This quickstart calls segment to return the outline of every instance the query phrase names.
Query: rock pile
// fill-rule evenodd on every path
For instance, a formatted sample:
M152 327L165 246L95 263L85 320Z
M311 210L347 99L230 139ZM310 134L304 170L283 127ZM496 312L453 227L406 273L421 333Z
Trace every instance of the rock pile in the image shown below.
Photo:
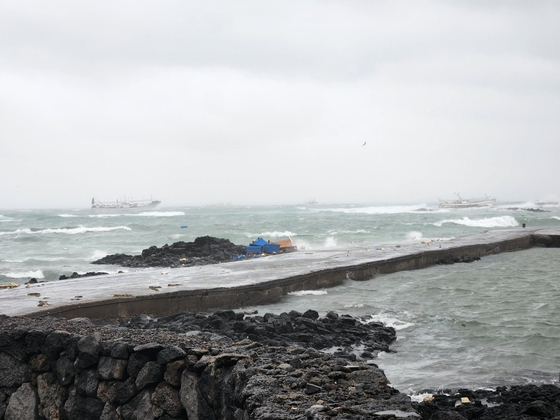
M235 257L246 253L246 246L235 245L227 239L223 239L207 236L196 238L194 242L176 242L171 245L165 245L160 248L153 246L142 251L141 255L113 254L92 262L92 264L105 264L118 265L126 267L144 268L151 267L170 267L191 266L213 264L228 261L232 261L234 256Z
M437 265L448 265L456 263L469 263L480 260L480 257L473 257L467 254L466 254L459 257L455 257L451 255L448 255L441 259L436 262Z
M469 419L492 420L499 419L503 420L560 419L560 387L553 385L522 385L524 386L498 387L495 391L489 390L471 390L463 389L456 391L439 392L427 401L412 404L421 415L423 419L442 419L465 420Z
M269 313L259 316L247 316L243 313L229 310L220 310L208 315L199 313L184 313L157 319L151 319L145 316L136 317L125 325L130 328L151 329L160 329L180 333L196 330L218 333L234 340L248 339L269 346L287 347L291 345L297 345L309 347L319 350L332 348L339 356L353 360L357 358L371 359L379 351L391 352L389 345L397 339L395 329L376 322L365 323L361 320L348 315L341 316L331 311L321 319L317 311L309 310L303 313L292 311L278 315ZM356 354L354 349L359 346L364 347L360 353Z

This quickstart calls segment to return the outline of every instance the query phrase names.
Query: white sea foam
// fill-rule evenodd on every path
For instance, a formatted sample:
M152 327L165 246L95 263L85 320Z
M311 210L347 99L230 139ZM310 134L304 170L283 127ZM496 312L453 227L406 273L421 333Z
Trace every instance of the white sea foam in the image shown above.
M60 214L57 216L64 218L75 218L80 216L68 214Z
M52 234L78 234L92 232L104 232L116 230L123 230L132 231L129 227L125 226L107 227L87 227L80 225L79 227L73 228L50 228L39 230L32 230L28 228L18 229L14 231L4 232L0 232L0 236L11 235L16 235L27 234L31 235Z
M415 324L410 322L399 319L395 313L387 312L381 312L377 314L370 315L369 319L364 319L364 323L380 322L389 327L391 327L398 331L412 326Z
M362 229L358 229L356 230L340 230L334 231L336 230L331 230L327 233L333 234L331 235L346 234L368 234L372 232L367 230ZM377 227L374 227L374 229L377 229Z
M364 306L364 304L362 303L359 303L355 304L345 304L344 307L347 308L363 308Z
M317 295L325 295L329 293L325 290L305 290L301 291L289 292L288 295L295 296Z
M402 213L435 212L439 212L440 210L429 209L426 204L420 204L416 205L385 206L356 207L350 208L343 207L341 208L337 208L321 209L320 211L336 212L350 214L397 214Z
M44 273L40 270L33 270L35 271L14 272L10 272L2 274L6 277L11 278L32 278L30 277L39 278L44 278Z
M408 240L412 242L418 242L422 240L423 239L423 235L421 232L417 231L411 231L406 234L407 241Z
M260 237L264 238L271 237L275 238L282 237L287 237L294 236L298 235L294 233L289 231L268 231L258 234L247 234L247 237L251 238L256 237Z
M326 238L324 245L324 247L329 248L336 247L337 245L337 243L334 237L330 236Z
M433 223L434 226L440 227L444 224L453 224L466 226L473 227L485 227L489 228L494 227L515 227L520 225L515 218L511 216L498 216L496 217L477 219L471 219L468 217L464 217L461 219L448 219Z
M418 394L413 394L409 395L411 401L420 403L421 402L426 398L432 397L434 395L430 393L416 393Z
M99 250L95 250L92 256L91 257L86 259L87 260L92 260L92 261L100 259L108 255L108 253L104 251Z
M552 216L552 219L559 220L560 220L560 217L556 216Z
M96 218L100 218L121 217L125 216L128 217L172 217L183 216L186 214L181 211L169 211L165 212L159 211L152 211L154 212L131 213L115 213L99 214L89 215L89 217Z

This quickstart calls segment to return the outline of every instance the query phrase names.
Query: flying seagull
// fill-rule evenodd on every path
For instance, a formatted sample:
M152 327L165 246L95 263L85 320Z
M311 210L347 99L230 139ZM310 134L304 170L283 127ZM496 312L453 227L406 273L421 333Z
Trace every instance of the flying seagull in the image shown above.
M364 142L362 146L365 146L367 142L368 141Z

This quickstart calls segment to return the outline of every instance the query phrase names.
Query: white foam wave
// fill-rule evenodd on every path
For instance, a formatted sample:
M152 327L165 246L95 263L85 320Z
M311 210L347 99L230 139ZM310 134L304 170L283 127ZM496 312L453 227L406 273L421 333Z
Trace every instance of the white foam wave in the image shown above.
M73 228L50 228L39 230L32 230L28 228L18 229L15 231L4 232L0 232L0 236L11 235L16 235L27 234L31 235L52 234L78 234L92 232L104 232L116 230L126 230L130 231L131 230L128 226L105 227L87 227L80 225L79 227Z
M343 234L369 234L372 232L367 230L362 229L358 229L356 230L343 230L335 231L333 230L329 231L329 233L334 235ZM374 229L377 229L377 227L374 227Z
M422 240L423 239L423 235L421 232L417 231L411 231L406 234L407 241L408 240L412 242L418 242Z
M325 290L302 290L304 291L289 292L288 295L295 296L318 295L325 295L329 293Z
M434 395L431 393L419 393L417 394L410 394L409 396L411 400L411 401L419 403L421 402L426 398L432 397Z
M329 236L331 237L327 237L324 244L324 247L328 248L332 248L337 246L337 243L333 236Z
M552 216L552 219L559 220L560 220L560 217L556 216Z
M153 212L131 213L119 213L97 214L89 215L89 217L96 218L101 218L122 217L124 216L129 217L169 217L184 216L186 213L179 211L169 211L167 212L155 211Z
M40 270L33 270L35 271L15 272L10 272L3 274L5 277L12 278L44 278L44 273Z
M153 212L145 212L137 214L134 214L134 216L145 217L167 217L184 216L185 214L184 212L178 211L169 211L167 212L155 211Z
M91 257L86 260L92 260L92 261L100 259L108 255L108 253L104 251L99 250L95 250Z
M381 312L377 314L371 315L369 319L363 319L366 324L373 322L380 322L389 327L391 327L398 331L399 330L405 329L414 325L414 323L408 322L398 318L394 313L386 312Z
M294 236L298 235L294 233L289 231L273 231L271 232L264 232L260 234L247 234L247 237L251 238L256 237L261 237L263 238L272 237L276 238L281 237L287 237Z
M348 208L337 208L323 209L319 211L336 212L350 214L387 214L410 213L415 213L424 211L428 211L433 212L439 210L432 210L428 208L426 204L420 204L416 205L387 206L372 206L368 207Z
M461 219L448 219L433 223L434 226L440 227L444 224L453 224L466 226L471 227L485 227L489 228L494 227L515 227L520 225L515 218L511 216L500 216L496 217L477 219L471 219L468 217L464 217Z
M68 214L60 214L57 216L64 218L75 218L80 216Z

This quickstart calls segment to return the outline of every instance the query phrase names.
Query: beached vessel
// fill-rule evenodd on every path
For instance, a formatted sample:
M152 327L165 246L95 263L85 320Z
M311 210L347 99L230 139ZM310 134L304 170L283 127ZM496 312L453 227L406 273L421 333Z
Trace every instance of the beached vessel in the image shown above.
M487 196L483 197L468 199L463 199L458 192L456 194L458 198L457 200L448 201L440 200L439 203L439 208L450 208L454 209L471 208L490 207L494 205L496 201L496 198Z
M125 196L125 199L121 201L117 200L116 202L107 202L105 203L95 199L96 198L92 198L91 209L96 211L105 212L133 211L137 211L153 209L157 207L162 201L152 199L146 200L127 200Z

